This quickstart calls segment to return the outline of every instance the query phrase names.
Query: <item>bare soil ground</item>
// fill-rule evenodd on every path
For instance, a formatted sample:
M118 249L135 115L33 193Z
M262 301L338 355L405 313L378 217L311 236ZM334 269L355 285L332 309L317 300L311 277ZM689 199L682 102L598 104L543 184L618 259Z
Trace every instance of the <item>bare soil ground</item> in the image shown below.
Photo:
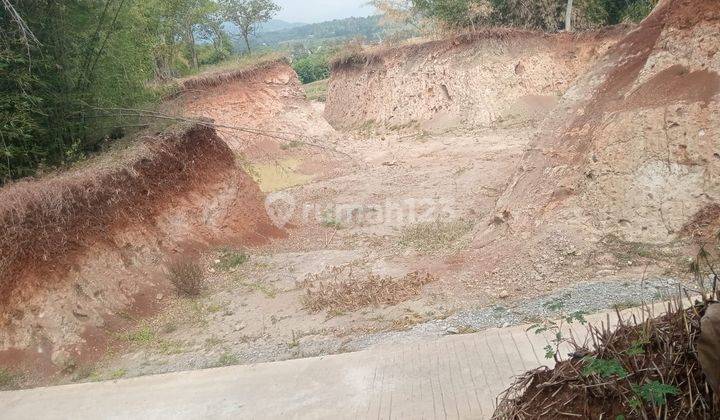
M258 242L205 241L199 247L199 268L206 278L203 292L194 298L174 295L168 275L156 277L157 287L144 294L142 304L163 309L154 313L137 313L113 306L111 316L128 328L113 328L102 320L79 336L87 344L97 344L92 360L79 353L76 360L55 356L70 333L78 335L80 322L68 324L63 317L52 330L56 336L33 354L56 369L55 382L99 380L217 366L272 361L349 351L388 342L470 332L490 326L518 323L549 315L538 309L549 299L563 298L578 311L622 307L657 298L681 276L677 268L687 266L687 241L667 230L666 206L636 206L643 189L656 184L653 172L607 184L613 200L595 198L595 172L585 170L601 163L615 176L614 166L649 156L661 163L675 157L637 141L638 152L619 142L580 141L586 133L597 133L606 109L593 107L591 99L614 92L596 87L614 83L613 69L634 65L632 75L647 78L641 65L624 59L642 46L646 67L673 61L672 54L628 42L615 45L615 35L597 42L588 37L584 48L521 61L520 49L502 47L503 55L488 69L472 54L426 62L419 56L412 80L400 66L385 74L370 66L360 68L380 81L404 85L394 97L379 83L369 90L350 76L343 82L359 89L353 94L337 80L328 85L328 106L308 100L291 68L282 61L267 64L262 70L201 77L167 106L189 116L213 118L248 187L268 198L250 208L229 184L218 184L212 194L200 191L166 217L175 230L164 230L170 238L181 228L191 233L204 225L186 219L217 220L219 231L247 228L226 222L225 212L257 212L276 225ZM615 137L671 140L655 128L670 115L628 100L623 104L638 108L626 115L623 108L608 108L608 121L623 125ZM682 99L676 114L685 120L702 145L718 125L710 112L718 104L693 87L695 97ZM703 222L684 206L699 200L674 196L673 231L681 232L684 221L692 218L699 227ZM352 131L336 131L322 115L333 121L333 110L366 112L352 127ZM673 28L663 31L651 21L628 38L650 31L649 42L660 37L680 46ZM682 163L712 180L716 167L714 157ZM71 312L78 298L61 296L41 307ZM409 112L399 124L372 117L368 112L394 113L396 108ZM714 202L716 183L683 176L708 191L707 202ZM665 86L687 77L682 71L661 76ZM714 86L716 80L696 71L687 74ZM0 364L0 377L23 386L35 385L6 375ZM715 52L690 61L708 62L717 68ZM574 71L550 73L557 63L566 63ZM621 119L648 114L647 125ZM145 257L148 251L138 245L132 256ZM488 81L471 85L477 71ZM609 57L595 63L593 57L609 50ZM96 281L101 289L113 276L104 276ZM698 40L711 28L697 26ZM515 117L505 119L505 100ZM674 193L672 178L660 182ZM162 272L159 259L146 265ZM442 74L444 83L426 90ZM517 100L533 106L515 108ZM502 72L505 83L493 83ZM374 102L361 102L366 92ZM716 214L709 206L703 214ZM590 65L590 74L579 77Z
M502 283L485 282L487 266L475 263L483 251L473 246L473 237L485 228L479 224L493 213L497 196L503 191L535 128L530 125L503 129L457 130L435 135L418 132L376 134L371 131L340 133L328 130L321 120L322 104L315 103L301 111L318 119L319 137L328 150L299 145L272 146L257 154L258 182L269 194L269 211L286 227L289 238L273 240L268 246L242 249L218 249L205 255L202 264L207 273L207 288L199 299L158 295L158 299L171 301L161 315L145 321L118 338L114 349L102 362L74 373L74 380L106 379L226 365L273 361L350 351L395 340L397 332L407 332L403 339L426 336L419 327L469 311L509 306L518 298L534 299L585 278L599 277L591 269L575 268L578 277L561 281L536 281L532 288L524 288L507 272ZM612 272L624 278L643 275L632 270L625 256ZM476 331L475 327L435 329L430 335ZM609 299L607 305L626 303L622 296ZM525 318L498 322L524 322ZM578 256L569 252L568 260Z
M261 248L221 250L207 254L202 262L208 273L208 288L200 299L157 296L161 299L172 299L170 307L159 316L142 324L120 341L118 351L92 371L105 378L122 374L133 375L205 367L219 364L269 361L342 351L342 341L355 336L405 328L449 314L466 304L463 282L475 276L459 267L464 265L463 253L470 245L476 222L493 209L495 198L502 189L531 134L531 127L500 131L456 132L434 137L411 135L333 134L325 139L338 151L329 158L334 164L321 167L312 164L317 158L304 147L290 148L275 157L278 173L266 176L292 179L302 173L305 184L283 189L280 198L295 202L295 210L286 227L290 237ZM347 293L353 302L365 301L368 305L332 305L333 299L342 299ZM310 305L307 297L324 290L324 298ZM282 167L289 161L300 162L297 168ZM486 294L480 302L490 303L495 297ZM342 286L363 284L352 292Z

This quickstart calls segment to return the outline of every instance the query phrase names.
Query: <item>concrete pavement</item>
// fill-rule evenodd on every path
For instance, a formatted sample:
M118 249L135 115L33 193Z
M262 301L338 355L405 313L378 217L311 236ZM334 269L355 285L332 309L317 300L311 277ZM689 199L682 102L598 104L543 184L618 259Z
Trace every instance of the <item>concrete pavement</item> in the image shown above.
M543 357L549 336L526 332L527 326L493 329L474 334L451 336L430 342L382 347L359 352L307 359L176 373L100 383L94 383L0 393L0 418L7 419L213 419L232 418L307 419L482 419L492 417L497 396L512 383L513 377L531 369L551 363ZM605 322L616 315L600 314L588 318L593 323ZM587 330L577 324L572 331L581 341ZM636 310L624 313L627 317L640 312Z

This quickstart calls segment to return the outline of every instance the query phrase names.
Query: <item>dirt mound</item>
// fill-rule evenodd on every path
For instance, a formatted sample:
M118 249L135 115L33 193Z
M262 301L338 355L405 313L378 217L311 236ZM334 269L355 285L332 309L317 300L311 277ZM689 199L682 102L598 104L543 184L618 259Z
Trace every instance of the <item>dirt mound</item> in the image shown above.
M598 238L610 232L623 240L659 244L673 241L689 230L685 227L715 206L720 199L720 99L717 95L720 91L720 8L715 0L697 1L670 0L661 3L643 23L615 46L569 91L553 114L545 121L525 156L510 186L498 202L498 214L503 214L513 230L580 231L582 237Z
M191 79L184 82L186 89L169 107L177 107L183 115L209 118L219 125L218 130L220 136L234 151L254 160L271 160L282 152L281 147L298 139L309 139L329 134L333 131L319 112L310 105L297 75L285 59L268 61L248 70L217 73Z
M540 120L550 111L566 91L587 68L626 32L626 28L618 27L603 32L578 34L545 34L513 30L484 31L440 41L427 42L387 49L351 54L335 62L328 94L326 117L335 128L362 128L370 126L394 129L417 125L431 132L458 126L488 126L502 124L511 125Z
M40 358L60 366L93 350L105 331L122 321L123 313L143 315L162 305L163 295L172 290L162 267L172 259L192 254L215 244L253 244L281 234L267 219L262 196L256 184L237 164L233 153L211 128L200 124L175 128L165 133L144 135L122 150L116 150L76 170L45 179L19 182L0 190L0 256L0 365Z
M213 72L204 73L196 76L189 77L180 81L181 89L180 94L188 93L192 91L198 92L211 88L223 86L238 81L246 82L253 79L258 76L267 76L273 69L287 67L289 64L287 59L283 57L275 59L272 58L261 62L236 69L224 70L220 70Z

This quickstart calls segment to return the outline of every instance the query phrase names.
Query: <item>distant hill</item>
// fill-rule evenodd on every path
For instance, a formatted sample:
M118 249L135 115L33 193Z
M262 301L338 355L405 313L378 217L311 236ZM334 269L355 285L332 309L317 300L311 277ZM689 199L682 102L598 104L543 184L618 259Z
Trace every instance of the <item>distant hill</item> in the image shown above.
M383 31L380 25L380 16L371 16L369 17L354 17L329 21L269 32L259 33L255 38L256 43L268 46L279 46L284 44L301 43L316 43L324 41L339 41L359 37L365 38L370 41L379 39Z
M268 22L259 29L253 39L253 45L274 48L298 44L302 44L308 47L333 42L338 42L359 37L371 41L379 40L383 32L380 24L380 16L372 16L368 17L354 17L311 24L290 23L285 21L275 20ZM227 23L223 26L232 36L237 48L241 50L244 49L242 40L237 37L239 31L231 24ZM274 27L281 28L276 30L269 30Z
M270 21L260 24L257 30L257 34L261 34L269 32L281 31L300 27L308 25L305 23L293 22L289 22L281 20L275 19L270 20ZM225 31L230 35L234 37L239 35L239 30L233 23L229 22L225 22L222 26Z
M347 40L360 38L368 42L374 42L381 41L388 36L402 34L405 38L416 35L413 28L402 26L381 26L381 15L366 17L354 17L334 20L311 24L293 23L280 20L273 20L263 25L252 38L251 42L255 48L280 49L294 48L301 45L307 49L325 45L341 43ZM232 37L235 47L239 51L243 51L245 47L236 27L228 22L222 26ZM273 28L280 28L282 29L270 30Z
M270 32L286 30L304 26L308 25L306 23L290 22L285 21L276 19L273 19L268 22L264 23L260 25L257 31L258 34Z

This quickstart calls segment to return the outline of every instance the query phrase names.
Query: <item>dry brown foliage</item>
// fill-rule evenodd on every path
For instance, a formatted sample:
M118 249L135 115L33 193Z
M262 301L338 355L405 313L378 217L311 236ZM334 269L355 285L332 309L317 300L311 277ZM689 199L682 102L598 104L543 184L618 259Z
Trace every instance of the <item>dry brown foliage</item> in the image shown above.
M34 292L38 287L46 287L73 266L74 257L89 249L106 243L114 232L131 224L151 223L163 208L173 205L173 200L181 194L235 167L235 158L227 146L217 136L213 129L202 125L182 124L164 133L144 136L129 148L87 163L83 168L39 180L28 180L9 185L0 190L0 297L0 306ZM27 283L31 277L35 283Z
M240 65L236 68L221 69L216 71L209 71L199 75L180 80L180 84L183 91L198 90L220 86L233 81L246 79L275 66L279 64L288 64L288 60L286 57L270 56L272 57L263 58L256 62L251 62L244 65Z
M487 28L468 31L444 33L440 39L411 39L400 45L385 45L365 46L355 42L348 43L341 51L330 60L331 70L339 70L367 66L381 62L388 57L425 56L443 49L450 50L479 42L483 42L500 47L505 46L512 46L523 40L572 43L586 39L593 39L609 33L621 33L628 29L622 25L601 30L576 33L563 33L549 34L544 32L513 28Z
M623 322L617 329L593 328L590 334L596 350L560 363L552 370L545 368L530 372L523 376L503 395L494 419L590 418L623 419L720 419L720 404L707 383L699 362L696 343L700 333L700 322L707 308L707 303L700 303L689 309L683 309L679 301L669 307L669 315L640 322Z
M720 395L720 303L709 306L701 322L701 332L697 342L699 360L709 384L712 386L714 391Z
M194 262L182 261L173 262L169 267L169 277L172 283L175 287L178 295L190 297L198 297L202 292L205 281L205 275L204 271L200 265Z
M331 279L326 281L321 280L324 275L313 275L304 280L300 285L306 292L302 302L306 310L315 313L325 310L333 312L352 312L366 307L386 305L392 306L417 297L424 286L435 281L435 277L427 273L414 272L400 278L385 277L373 274L355 275L350 268L336 267L331 270L330 275Z

